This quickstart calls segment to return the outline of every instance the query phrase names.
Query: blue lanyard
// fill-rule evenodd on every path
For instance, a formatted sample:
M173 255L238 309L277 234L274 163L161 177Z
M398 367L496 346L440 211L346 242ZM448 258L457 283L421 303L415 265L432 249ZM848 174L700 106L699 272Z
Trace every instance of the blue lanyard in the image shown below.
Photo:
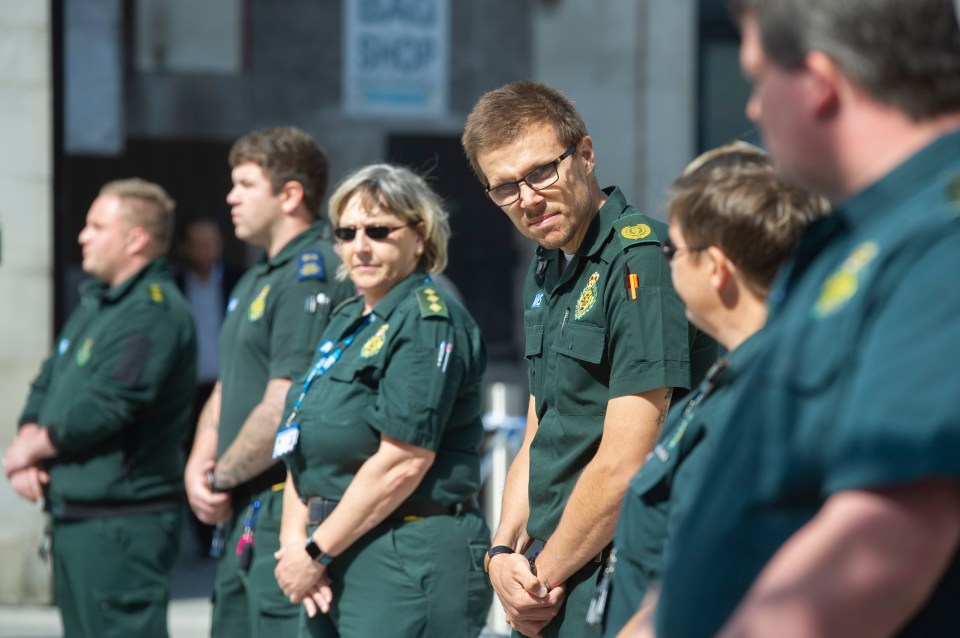
M358 335L372 320L373 313L367 315L364 319L351 334L335 347L335 342L328 340L322 343L317 351L321 355L312 367L304 383L300 394L294 405L290 415L285 424L287 428L293 423L314 380L326 374L339 360L344 352L354 341Z

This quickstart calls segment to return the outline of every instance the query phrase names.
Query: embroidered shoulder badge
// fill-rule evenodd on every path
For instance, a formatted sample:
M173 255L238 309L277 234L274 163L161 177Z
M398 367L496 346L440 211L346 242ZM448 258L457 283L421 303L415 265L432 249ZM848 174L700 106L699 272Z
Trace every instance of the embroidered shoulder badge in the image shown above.
M836 312L854 297L859 287L861 271L875 258L879 251L878 245L874 242L870 241L861 244L855 248L839 268L826 279L821 288L820 295L812 309L812 315L819 320Z
M94 341L92 338L87 338L80 347L77 352L76 359L77 365L81 367L86 365L89 361L92 353L92 348Z
M618 238L620 242L621 248L625 249L636 244L659 243L659 239L653 230L648 219L643 215L639 213L634 213L620 218L614 221L613 225Z
M430 287L423 287L416 290L416 296L418 301L420 312L422 317L440 316L441 317L449 317L449 311L445 302L438 294L436 290Z
M574 317L578 320L585 316L595 304L598 298L597 287L596 285L599 278L599 272L594 272L590 276L587 284L582 291L579 297L576 305Z
M365 342L361 350L361 358L369 358L377 354L382 348L385 342L385 336L389 326L388 324L383 324L372 337Z
M164 297L162 289L159 284L154 283L149 285L150 296L153 302L158 304L163 303Z
M309 279L316 279L323 280L325 277L325 269L322 254L318 251L304 251L299 256L299 263L297 273L297 277L298 281Z
M270 285L265 285L260 291L249 307L248 314L249 321L257 321L264 315L266 300L270 290Z
M532 309L541 308L544 300L544 293L542 290L537 292L533 299L532 303L530 307Z

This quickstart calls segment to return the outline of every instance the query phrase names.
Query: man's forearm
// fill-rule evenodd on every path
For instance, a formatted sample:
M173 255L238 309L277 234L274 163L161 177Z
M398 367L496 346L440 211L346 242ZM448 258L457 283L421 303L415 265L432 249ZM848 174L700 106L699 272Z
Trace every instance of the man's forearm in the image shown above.
M290 379L274 379L269 383L262 400L251 412L237 436L217 461L214 477L216 490L228 490L257 476L278 462L272 458L273 446L278 425L282 415L286 394L291 384Z
M842 492L829 498L816 517L788 540L766 566L721 635L727 638L743 638L755 636L875 636L895 634L924 604L957 550L960 539L960 486L955 481L929 481L884 490Z
M632 477L640 467L655 443L665 418L672 391L668 388L614 399L608 402L603 438L595 456L585 467L571 493L560 521L537 560L537 574L551 586L564 582L571 575L596 557L612 540L624 494Z
M529 515L528 489L529 481L529 449L538 427L538 420L535 409L535 402L532 396L528 405L527 422L521 447L514 459L506 476L501 504L501 515L493 540L493 545L506 545L512 547L517 551L523 550L527 540L526 526Z

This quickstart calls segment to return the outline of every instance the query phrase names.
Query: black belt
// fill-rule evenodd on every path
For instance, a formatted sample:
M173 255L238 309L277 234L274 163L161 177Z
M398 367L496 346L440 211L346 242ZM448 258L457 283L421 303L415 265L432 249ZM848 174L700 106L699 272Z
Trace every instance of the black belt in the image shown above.
M480 507L476 496L471 496L456 503L449 505L444 505L430 499L410 499L401 504L396 510L387 517L387 521L396 522L408 522L422 518L445 515L452 516L473 511ZM327 499L320 497L310 497L307 502L309 510L309 524L316 525L322 523L332 512L340 501Z
M284 485L286 478L286 468L282 463L278 463L257 476L241 484L230 490L235 504L242 504L250 500L253 496L276 487Z
M163 497L141 501L89 502L56 501L49 504L49 510L52 516L57 519L79 519L102 518L153 513L173 510L183 505L182 495Z

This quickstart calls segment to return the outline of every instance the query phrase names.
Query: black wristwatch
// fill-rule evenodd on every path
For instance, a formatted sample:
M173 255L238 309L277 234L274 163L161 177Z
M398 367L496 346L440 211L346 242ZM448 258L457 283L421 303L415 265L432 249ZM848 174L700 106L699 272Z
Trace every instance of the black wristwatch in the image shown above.
M323 551L311 535L307 540L304 546L305 550L312 560L322 565L328 565L332 562L333 557Z
M491 559L498 554L510 554L515 553L513 548L503 545L498 545L490 548L486 554L484 560L484 571L489 574L489 564Z

